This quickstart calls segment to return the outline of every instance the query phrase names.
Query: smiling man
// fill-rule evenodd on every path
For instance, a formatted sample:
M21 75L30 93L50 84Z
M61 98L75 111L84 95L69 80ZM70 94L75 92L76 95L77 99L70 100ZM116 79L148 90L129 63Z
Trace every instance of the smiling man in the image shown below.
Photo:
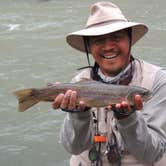
M130 40L131 40L128 33L129 29L125 29L127 30L123 30L108 34L104 35L98 36L89 37L90 42L90 51L96 62L99 66L103 74L109 76L115 76L121 72L122 70L126 68L126 67L130 62L130 51L129 53L130 47Z
M111 166L109 165L118 166L165 166L166 160L165 154L166 148L166 76L166 72L159 67L139 59L131 54L131 47L149 30L145 24L128 21L119 8L114 4L110 2L99 2L92 5L89 17L85 29L68 34L67 41L73 48L86 53L89 62L89 53L93 56L95 62L94 66L81 70L72 80L72 82L78 82L86 78L91 79L108 84L131 85L140 86L149 89L154 96L147 102L143 104L141 96L137 95L134 97L135 105L131 106L125 100L112 106L111 104L106 108L88 108L84 102L76 103L77 97L77 91L68 90L65 94L59 94L55 99L53 106L54 109L60 108L69 112L66 116L61 132L61 141L67 151L72 154L70 162L70 166Z

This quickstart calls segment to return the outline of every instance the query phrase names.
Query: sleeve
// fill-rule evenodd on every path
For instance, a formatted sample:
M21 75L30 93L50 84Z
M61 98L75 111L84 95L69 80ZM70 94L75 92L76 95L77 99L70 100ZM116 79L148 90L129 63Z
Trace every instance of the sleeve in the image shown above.
M66 118L65 116L64 122L61 129L60 135L60 139L62 143L65 148L69 153L77 155L78 154L91 147L93 140L92 141L93 130L91 116L90 110L85 112L75 113L67 113Z
M60 140L63 145L68 152L75 155L79 154L85 150L89 149L91 146L93 142L93 137L94 133L93 128L93 124L92 117L90 109L89 111L76 113L67 113L63 124L61 128L60 135ZM86 79L90 79L91 75L91 70L89 69L85 69L75 75L71 81L72 82L78 82L83 79L88 78Z
M125 119L119 120L118 120L117 124L123 140L127 150L139 160L145 163L155 163L155 162L160 160L164 154L166 150L166 74L163 70L159 70L156 75L152 90L153 96L148 102L144 104L144 106L143 110L137 111L130 116Z

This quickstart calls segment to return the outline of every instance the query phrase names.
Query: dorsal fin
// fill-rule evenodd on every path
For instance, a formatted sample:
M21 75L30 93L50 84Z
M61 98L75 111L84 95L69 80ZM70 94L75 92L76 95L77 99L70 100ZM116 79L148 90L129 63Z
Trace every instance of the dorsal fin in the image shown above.
M76 83L85 83L89 84L94 83L92 84L96 83L100 84L100 82L90 79L86 78L82 78L81 80Z

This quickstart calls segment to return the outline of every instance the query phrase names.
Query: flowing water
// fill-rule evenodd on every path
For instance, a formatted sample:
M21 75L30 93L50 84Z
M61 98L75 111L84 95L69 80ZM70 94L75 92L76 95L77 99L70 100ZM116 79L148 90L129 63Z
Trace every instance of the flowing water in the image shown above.
M50 103L41 103L35 106L27 112L21 113L17 112L17 101L13 95L13 91L24 88L33 87L41 87L46 85L46 83L59 81L66 82L70 80L77 68L87 64L85 55L69 47L65 41L65 35L70 32L80 29L83 27L87 18L90 4L97 1L91 0L83 0L85 1L72 0L1 0L0 9L0 49L1 53L0 58L0 166L63 166L68 165L69 154L64 149L59 141L59 131L65 114L59 110L53 110ZM150 29L148 34L132 48L133 55L166 68L166 57L165 55L166 49L165 45L166 41L166 12L165 8L166 2L162 0L139 0L135 1L131 0L112 0L121 7L125 14L132 20L146 23Z

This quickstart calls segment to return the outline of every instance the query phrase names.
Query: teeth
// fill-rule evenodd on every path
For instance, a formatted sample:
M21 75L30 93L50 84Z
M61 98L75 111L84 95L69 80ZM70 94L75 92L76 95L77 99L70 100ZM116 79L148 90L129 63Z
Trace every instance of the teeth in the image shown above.
M110 59L114 58L118 56L116 53L115 55L107 56L102 55L102 57L106 59Z

